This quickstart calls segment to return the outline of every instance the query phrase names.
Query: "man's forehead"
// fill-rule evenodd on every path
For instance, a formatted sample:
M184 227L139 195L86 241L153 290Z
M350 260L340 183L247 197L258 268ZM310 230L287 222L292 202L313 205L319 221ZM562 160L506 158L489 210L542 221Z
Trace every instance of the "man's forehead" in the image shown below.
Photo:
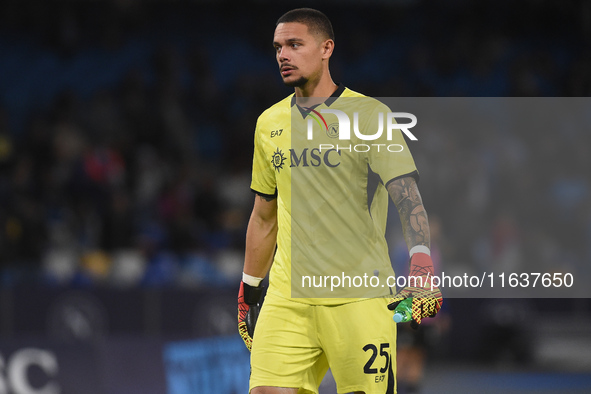
M280 39L286 40L296 38L311 38L311 35L308 30L308 26L302 23L298 22L287 22L278 24L275 30L274 38L276 42Z

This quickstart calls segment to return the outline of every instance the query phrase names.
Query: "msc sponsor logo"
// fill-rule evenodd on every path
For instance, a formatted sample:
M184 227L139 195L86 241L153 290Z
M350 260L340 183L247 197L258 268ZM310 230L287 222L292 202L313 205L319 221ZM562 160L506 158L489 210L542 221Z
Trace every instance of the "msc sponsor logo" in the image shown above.
M322 165L325 165L332 168L336 167L340 165L340 160L341 152L334 149L323 150L324 152L317 148L305 148L298 154L295 149L290 149L290 154L291 162L290 167L318 167Z
M341 163L340 162L341 151L336 149L303 148L303 150L289 149L290 161L290 167L313 167L326 166L332 168L338 167ZM275 170L278 172L283 169L286 158L281 150L278 147L271 157L271 162Z

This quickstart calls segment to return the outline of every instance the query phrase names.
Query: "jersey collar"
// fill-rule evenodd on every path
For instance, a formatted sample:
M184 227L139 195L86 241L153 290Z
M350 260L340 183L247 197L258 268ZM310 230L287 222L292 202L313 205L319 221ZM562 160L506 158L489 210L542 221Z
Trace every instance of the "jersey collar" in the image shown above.
M337 98L341 96L345 89L345 86L341 83L337 83L337 88L333 93L324 103L328 106L330 106ZM292 108L296 103L296 99L295 94L294 94L291 99L291 104Z
M341 96L345 89L345 86L341 83L337 83L337 88L333 93L324 103L327 107L333 104L336 100L338 98ZM308 115L309 111L304 110L302 107L298 106L298 108L304 118ZM291 106L293 107L296 103L296 99L295 94L294 94L291 99ZM312 109L316 107L321 104L317 104L317 105L312 106Z

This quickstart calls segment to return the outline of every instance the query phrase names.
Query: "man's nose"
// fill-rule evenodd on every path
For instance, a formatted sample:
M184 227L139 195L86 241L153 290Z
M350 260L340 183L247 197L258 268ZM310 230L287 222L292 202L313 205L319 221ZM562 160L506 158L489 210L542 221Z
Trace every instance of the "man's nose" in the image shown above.
M289 51L287 50L288 49L284 47L280 49L278 54L278 58L280 62L288 61L289 59Z

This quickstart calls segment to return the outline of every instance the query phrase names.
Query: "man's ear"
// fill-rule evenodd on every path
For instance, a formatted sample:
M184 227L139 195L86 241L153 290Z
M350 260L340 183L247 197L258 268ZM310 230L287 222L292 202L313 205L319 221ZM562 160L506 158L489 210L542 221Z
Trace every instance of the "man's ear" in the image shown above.
M327 39L321 44L322 52L322 59L326 59L330 58L333 52L334 48L334 41L331 39Z

